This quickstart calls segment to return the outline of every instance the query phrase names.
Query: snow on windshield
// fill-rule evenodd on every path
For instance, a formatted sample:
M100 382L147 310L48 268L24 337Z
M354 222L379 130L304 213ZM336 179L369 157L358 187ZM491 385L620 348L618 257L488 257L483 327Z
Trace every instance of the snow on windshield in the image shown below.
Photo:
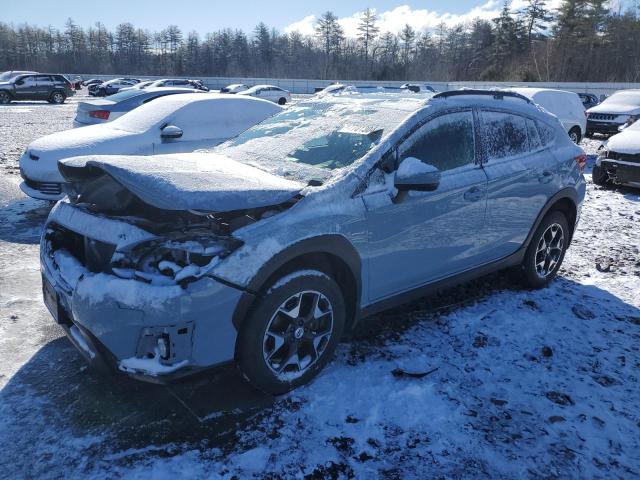
M299 179L319 178L326 179L331 175L331 170L347 167L363 156L399 125L407 116L419 106L416 101L406 102L395 99L391 101L368 101L348 99L348 101L322 102L304 102L266 120L219 147L216 151L238 161L250 164L274 174Z

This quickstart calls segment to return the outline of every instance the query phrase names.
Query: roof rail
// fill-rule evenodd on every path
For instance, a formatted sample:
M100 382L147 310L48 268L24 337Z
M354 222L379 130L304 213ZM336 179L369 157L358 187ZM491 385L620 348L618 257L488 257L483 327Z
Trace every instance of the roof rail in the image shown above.
M480 95L491 96L495 99L503 100L506 97L518 98L528 103L532 103L530 99L523 95L515 92L496 90L467 89L466 89L461 90L456 90L441 92L433 96L434 99L440 98L444 98L467 95Z

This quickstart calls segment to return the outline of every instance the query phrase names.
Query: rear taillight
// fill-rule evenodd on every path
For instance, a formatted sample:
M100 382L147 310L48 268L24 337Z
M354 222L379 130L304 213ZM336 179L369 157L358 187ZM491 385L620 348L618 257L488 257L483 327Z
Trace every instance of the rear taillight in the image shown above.
M102 110L97 110L95 111L90 111L88 114L90 117L104 120L108 120L110 113L110 111Z
M584 154L579 155L575 157L575 160L581 172L585 169L587 162L587 155L583 153Z

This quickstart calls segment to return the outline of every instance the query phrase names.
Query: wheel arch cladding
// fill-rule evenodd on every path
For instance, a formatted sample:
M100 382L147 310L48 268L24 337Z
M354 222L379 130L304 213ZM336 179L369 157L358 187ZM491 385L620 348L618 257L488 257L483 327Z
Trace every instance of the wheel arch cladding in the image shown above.
M361 258L354 246L343 235L324 235L303 240L278 253L265 263L249 283L246 290L243 294L234 313L233 322L235 328L239 331L244 320L251 312L253 307L266 288L283 276L301 269L316 269L332 277L343 291L346 308L346 316L345 331L353 325L360 307L361 286Z
M571 242L575 228L575 224L577 217L577 202L578 196L575 189L568 187L561 190L551 197L541 211L532 227L523 247L525 250L529 245L539 225L549 212L554 211L560 211L566 216L570 231L569 242Z

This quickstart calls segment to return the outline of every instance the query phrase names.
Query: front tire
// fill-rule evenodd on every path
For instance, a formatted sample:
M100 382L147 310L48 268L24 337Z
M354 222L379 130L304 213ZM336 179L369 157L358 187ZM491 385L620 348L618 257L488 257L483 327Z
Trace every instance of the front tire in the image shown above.
M565 215L559 211L552 211L546 215L536 230L526 251L521 268L521 277L525 286L532 288L541 288L548 284L556 275L561 265L568 247L570 236L569 226Z
M7 92L1 91L0 92L0 104L1 104L5 105L10 103L11 102L11 98L9 94Z
M64 103L66 99L66 95L62 92L56 91L57 92L53 92L50 98L50 102L54 104L62 104Z
M606 186L608 179L608 175L604 169L600 166L594 164L592 171L592 180L595 185L602 186Z
M345 321L345 303L340 287L332 278L322 272L311 270L295 272L280 279L264 291L251 313L242 326L237 343L236 358L240 370L250 383L262 391L276 395L285 393L312 380L331 359L342 335Z

